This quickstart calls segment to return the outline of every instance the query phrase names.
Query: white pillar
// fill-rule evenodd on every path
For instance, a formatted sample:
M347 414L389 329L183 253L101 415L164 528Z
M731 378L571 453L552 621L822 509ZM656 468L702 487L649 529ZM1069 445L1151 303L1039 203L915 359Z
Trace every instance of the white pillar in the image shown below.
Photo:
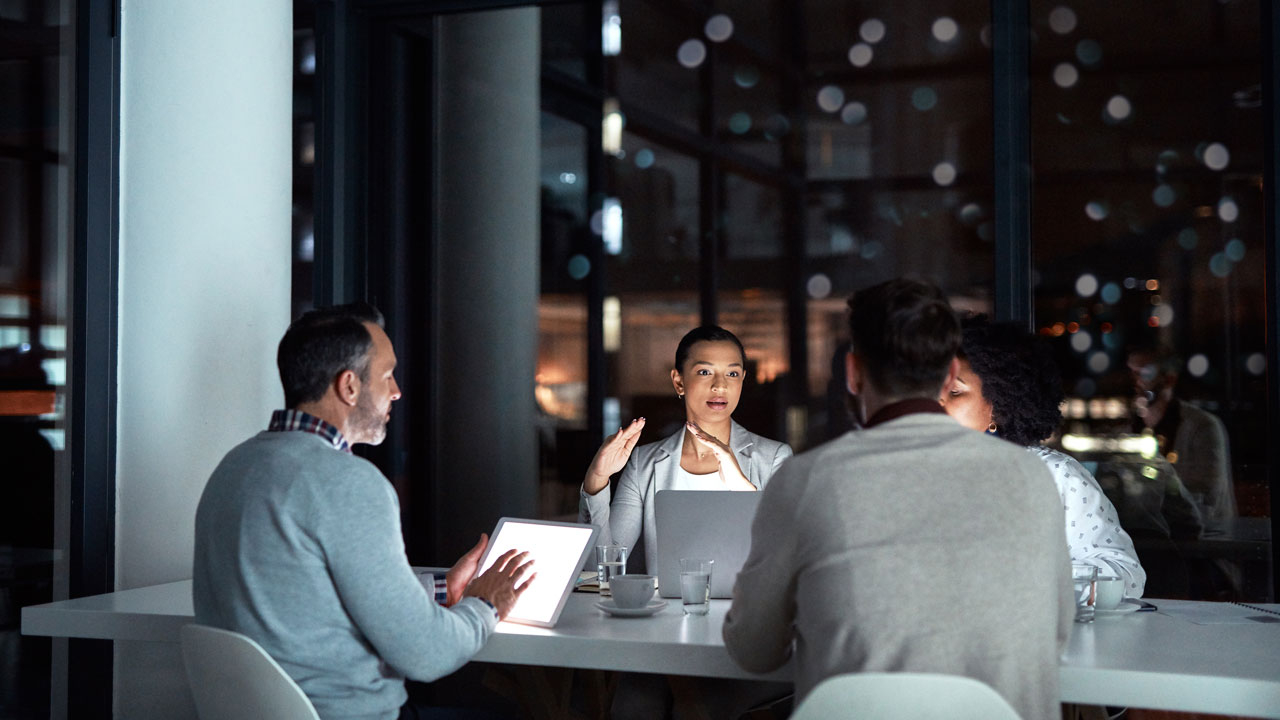
M123 0L121 14L120 227L116 587L124 589L191 577L195 504L210 473L225 451L265 426L271 410L283 402L274 364L275 348L290 318L291 155L293 2L286 0ZM175 644L116 643L116 718L194 717Z
M539 479L534 396L539 288L540 9L534 7L441 16L436 25L435 167L437 248L434 276L438 324L434 332L440 371L430 389L438 418L435 527L441 551L450 559L467 548L502 515L534 517Z

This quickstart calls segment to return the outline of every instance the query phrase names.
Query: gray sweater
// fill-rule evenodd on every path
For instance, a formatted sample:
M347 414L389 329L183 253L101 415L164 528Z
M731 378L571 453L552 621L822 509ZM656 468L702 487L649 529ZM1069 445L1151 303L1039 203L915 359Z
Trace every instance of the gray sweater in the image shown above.
M1062 507L1045 465L1021 447L963 428L946 415L913 414L844 436L785 462L765 489L753 524L751 552L739 576L723 632L728 653L745 669L760 672L779 667L794 653L796 696L801 699L821 680L842 673L865 671L933 672L973 677L997 689L1026 720L1058 718L1059 651L1071 633L1074 607Z
M406 697L404 677L427 682L455 671L483 646L497 622L494 611L477 598L467 598L448 610L437 604L407 562L401 536L398 502L390 483L369 461L334 449L324 438L305 432L263 432L229 451L208 481L197 509L193 590L196 622L246 634L260 644L304 690L323 719L395 718Z

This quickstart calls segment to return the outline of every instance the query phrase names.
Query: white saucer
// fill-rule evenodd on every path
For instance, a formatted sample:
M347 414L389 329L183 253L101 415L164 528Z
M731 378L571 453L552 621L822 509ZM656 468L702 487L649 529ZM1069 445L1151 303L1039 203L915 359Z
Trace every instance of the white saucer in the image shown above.
M667 601L659 599L651 600L646 606L638 608L621 608L616 605L615 600L608 599L595 603L596 607L611 615L622 617L644 617L653 615L667 606Z
M1109 610L1095 608L1095 617L1111 617L1123 615L1138 611L1142 606L1139 601L1133 599L1125 598L1117 608Z

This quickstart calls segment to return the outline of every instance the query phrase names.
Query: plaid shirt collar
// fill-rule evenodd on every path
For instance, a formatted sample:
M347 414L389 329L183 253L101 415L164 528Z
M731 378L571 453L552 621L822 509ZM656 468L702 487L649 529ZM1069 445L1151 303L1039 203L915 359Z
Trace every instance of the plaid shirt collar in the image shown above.
M319 418L302 411L294 409L286 409L273 411L268 430L270 432L278 432L299 431L312 433L320 436L327 440L336 449L347 453L351 452L349 443L336 427Z

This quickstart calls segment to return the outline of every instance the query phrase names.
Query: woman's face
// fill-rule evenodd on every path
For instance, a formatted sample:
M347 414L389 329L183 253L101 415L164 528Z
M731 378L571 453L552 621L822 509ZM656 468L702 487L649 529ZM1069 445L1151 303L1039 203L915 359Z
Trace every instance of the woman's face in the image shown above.
M678 394L682 394L688 416L699 424L712 424L728 419L735 410L740 399L745 368L737 345L728 341L701 341L692 345L683 368L672 371L672 380Z
M968 361L961 359L956 379L949 388L944 388L940 401L947 413L965 427L983 432L989 428L993 420L991 403L984 398L982 392L982 381L973 371Z

